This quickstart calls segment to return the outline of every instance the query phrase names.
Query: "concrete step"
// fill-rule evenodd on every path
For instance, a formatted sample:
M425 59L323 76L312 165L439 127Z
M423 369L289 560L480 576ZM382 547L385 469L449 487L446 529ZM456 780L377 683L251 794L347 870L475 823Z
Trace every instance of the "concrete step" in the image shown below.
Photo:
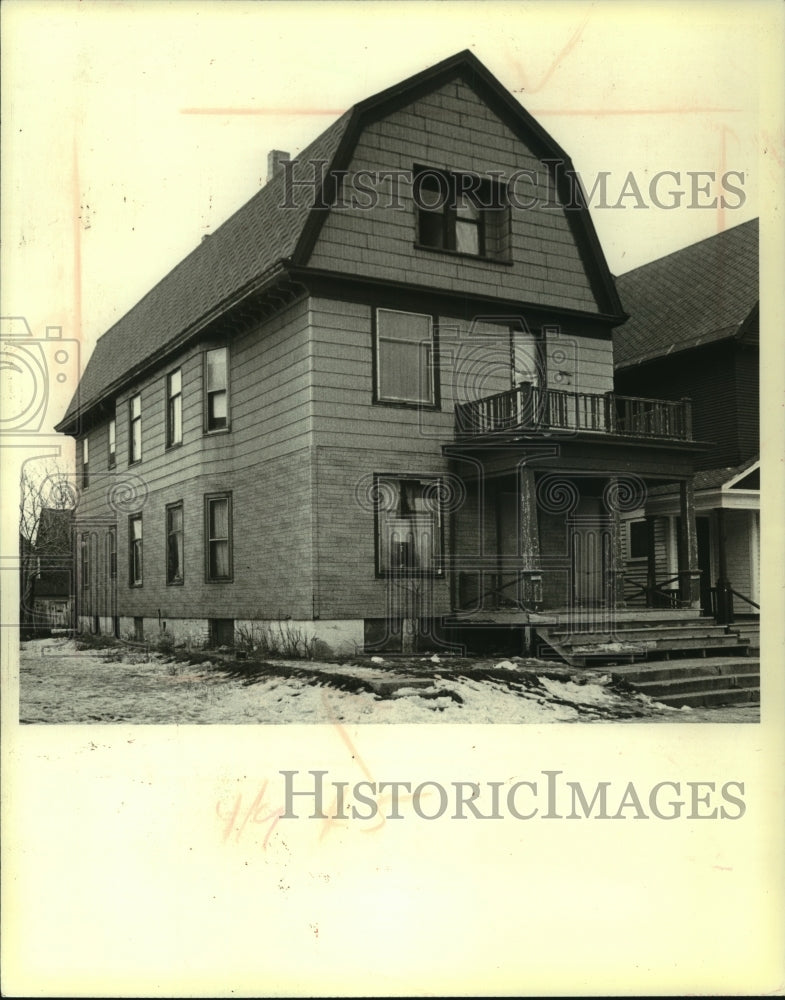
M754 688L759 690L760 682L760 677L758 673L749 674L711 675L680 677L667 680L655 680L635 683L635 689L657 700L661 700L661 696L738 688Z
M756 658L740 657L718 657L714 658L695 658L665 661L651 661L644 663L613 666L611 672L614 677L624 680L637 687L650 682L674 680L680 678L729 676L736 675L753 675L759 678L760 662Z
M596 642L576 640L572 642L567 641L558 643L559 647L570 653L578 655L611 655L615 653L634 652L644 653L648 652L705 649L740 649L749 645L749 640L726 634L690 637L660 638L656 634L647 639L631 642L600 641Z
M664 704L679 707L685 706L694 707L713 707L730 704L751 703L760 703L760 689L734 687L730 688L683 694L661 695L655 699Z
M760 661L749 657L708 659L688 659L666 663L650 662L646 664L618 666L611 669L611 675L617 680L623 680L635 690L665 704L674 706L707 707L725 704L756 702L760 701Z

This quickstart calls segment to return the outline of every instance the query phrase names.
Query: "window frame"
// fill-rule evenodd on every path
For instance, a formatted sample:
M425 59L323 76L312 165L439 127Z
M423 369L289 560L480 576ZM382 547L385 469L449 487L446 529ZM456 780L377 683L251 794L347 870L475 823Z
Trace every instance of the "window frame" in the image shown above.
M507 187L498 179L469 170L447 170L416 163L413 168L413 191L419 185L419 197L413 197L415 213L415 249L457 256L463 258L510 266L513 262L511 256L511 212ZM470 222L460 217L459 198L466 198L478 211L477 221L470 223L477 228L478 252L458 249L458 225ZM430 209L423 206L422 190L424 185L420 177L439 177L448 192L444 203ZM424 222L427 217L441 219L439 242L428 241L424 234ZM489 249L492 236L504 247L496 251ZM466 188L463 178L476 178L479 183Z
M128 464L131 465L137 464L142 461L143 452L142 425L142 393L139 391L130 396L128 401L129 425L128 458ZM134 441L134 430L137 423L139 428L139 451L138 456L135 452ZM134 415L134 403L138 401L139 410L138 415Z
M208 434L217 434L226 433L231 430L231 420L230 405L231 401L230 384L230 350L228 344L217 344L205 348L203 355L203 433ZM225 356L225 388L212 391L209 387L209 365L208 358L210 354L218 351L223 351ZM226 422L224 426L210 426L211 398L221 392L225 395L226 403Z
M144 579L143 566L144 551L143 540L143 518L141 513L129 515L128 524L128 574L129 588L139 588L143 586ZM139 554L139 575L137 580L135 574L137 545ZM140 530L138 539L134 533L134 526L138 522Z
M183 442L183 388L182 367L179 366L167 373L165 381L166 397L166 450L181 446ZM175 376L179 376L179 388L177 392L172 392L172 381ZM175 407L179 418L179 438L175 439L175 434L178 424L174 417Z
M108 424L108 468L113 469L116 465L116 417L111 417Z
M385 306L376 306L372 311L372 331L373 343L372 362L373 392L372 403L379 405L424 410L441 410L441 388L438 325L438 319L435 314L401 309L396 309ZM430 367L430 381L431 399L427 401L416 401L384 396L381 392L382 368L380 357L380 345L383 340L394 340L394 338L380 337L380 313L388 313L425 318L429 320L431 362ZM407 343L411 344L415 342L398 341L398 343Z
M180 500L165 505L165 573L167 586L183 586L185 573L184 522L184 502ZM181 561L179 577L170 575L170 562L169 558L170 546L170 538L178 533L172 529L170 519L172 514L177 511L180 515L180 555Z
M428 473L424 474L391 472L373 473L374 521L374 554L375 574L377 578L390 579L400 578L445 579L445 550L444 545L445 523L445 509L441 503L437 511L431 511L431 517L436 519L436 529L432 536L438 547L431 555L432 569L410 569L403 573L382 565L382 516L384 512L381 503L382 491L379 485L384 481L429 483L440 489L445 481L443 476Z
M233 546L233 498L231 490L204 494L204 533L203 538L204 560L204 573L205 583L212 584L219 584L232 583L234 579ZM226 576L211 576L211 544L215 541L223 541L222 537L213 539L210 533L210 520L211 504L218 501L227 501L227 558L229 571Z

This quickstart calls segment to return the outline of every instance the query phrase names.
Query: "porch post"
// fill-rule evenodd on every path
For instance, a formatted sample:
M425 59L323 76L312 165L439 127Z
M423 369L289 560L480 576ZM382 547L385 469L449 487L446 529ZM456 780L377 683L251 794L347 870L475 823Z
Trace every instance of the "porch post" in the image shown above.
M727 561L727 545L725 515L723 507L719 507L715 510L717 530L718 559L717 602L717 619L720 624L730 624L734 621L733 601L728 578Z
M523 576L521 584L521 598L524 604L536 605L542 603L542 578L539 572L540 552L536 488L534 471L526 465L519 465L519 500L520 546Z
M694 487L692 478L679 482L680 498L679 563L680 601L682 608L700 608L700 572L698 568L697 537L695 514Z
M610 526L611 530L611 572L610 576L611 590L608 596L608 603L614 608L620 608L624 606L624 584L625 572L624 549L622 537L622 524L618 500L619 494L619 482L617 477L610 477L604 492L606 510L609 511L611 522ZM608 503L608 497L615 497L618 502Z
M652 608L655 606L656 602L655 598L656 594L656 550L655 521L654 517L646 515L645 520L647 544L647 569L646 602L647 607Z

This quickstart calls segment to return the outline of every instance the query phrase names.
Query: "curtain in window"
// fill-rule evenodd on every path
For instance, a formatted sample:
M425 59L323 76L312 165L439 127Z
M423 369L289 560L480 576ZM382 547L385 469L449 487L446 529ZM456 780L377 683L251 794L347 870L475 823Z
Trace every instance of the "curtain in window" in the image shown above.
M215 578L224 578L230 576L229 556L229 520L228 499L211 501L209 506L210 534L210 577Z

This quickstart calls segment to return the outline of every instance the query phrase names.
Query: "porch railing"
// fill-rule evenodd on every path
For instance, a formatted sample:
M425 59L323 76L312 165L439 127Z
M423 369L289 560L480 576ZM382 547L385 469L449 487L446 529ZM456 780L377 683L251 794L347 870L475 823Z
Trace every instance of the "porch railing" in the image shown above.
M522 383L518 387L455 406L455 435L462 438L514 432L541 431L597 432L629 437L692 440L691 401L686 398L675 401L623 396L614 393L594 394L548 388Z

